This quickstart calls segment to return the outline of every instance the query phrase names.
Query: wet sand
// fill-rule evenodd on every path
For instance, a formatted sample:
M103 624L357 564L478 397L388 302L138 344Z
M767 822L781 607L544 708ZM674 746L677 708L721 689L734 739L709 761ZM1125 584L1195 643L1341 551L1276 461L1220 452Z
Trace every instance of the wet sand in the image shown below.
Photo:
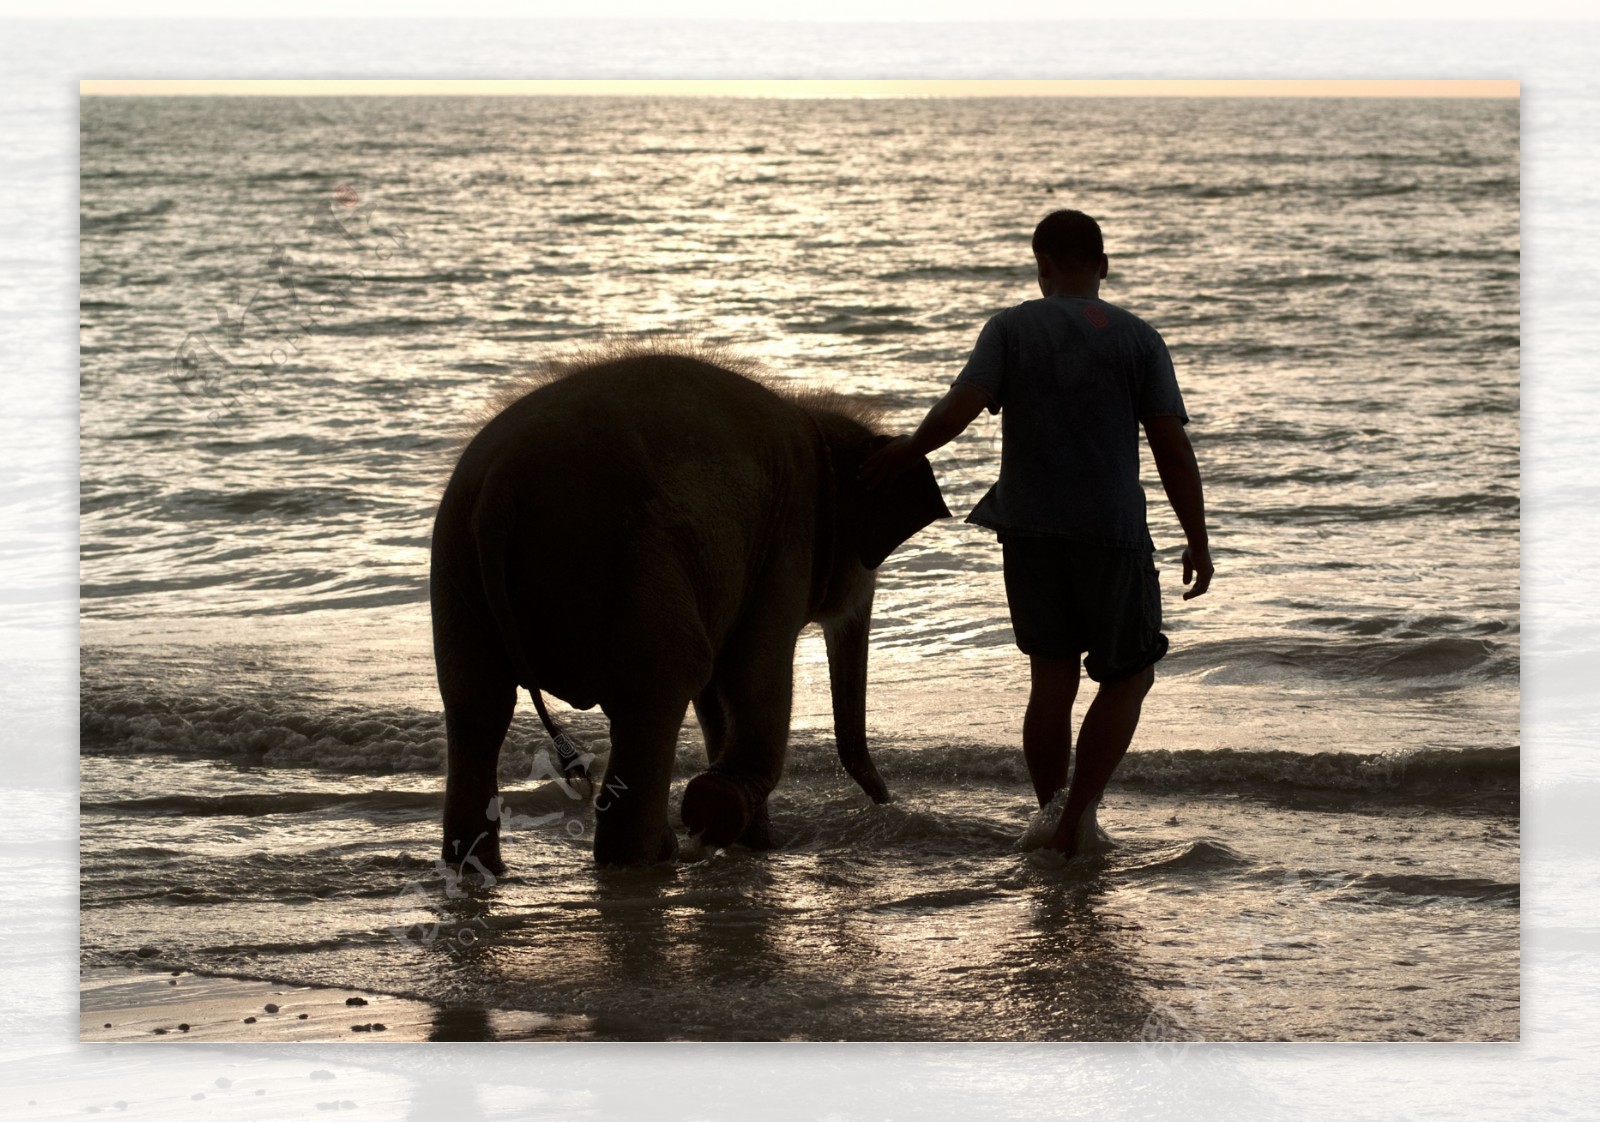
M80 976L80 1040L84 1042L179 1041L240 1042L408 1042L438 1040L583 1040L594 1036L588 1018L569 1016L548 1016L526 1011L442 1008L428 1002L359 990L285 985L271 982L199 975L184 971L87 969Z
M1518 1035L1516 818L1402 805L1330 812L1292 809L1274 801L1113 789L1100 818L1119 844L1109 854L1067 867L1056 854L1017 852L1030 817L1024 792L905 783L895 804L854 808L843 780L782 788L773 817L787 844L772 853L727 852L668 870L595 873L588 850L556 827L514 838L512 875L464 898L441 896L422 867L356 860L316 839L284 900L210 903L197 930L192 906L140 902L85 911L84 946L97 950L80 975L83 1042L534 1040L1514 1040ZM403 851L420 851L437 830L431 809L384 819ZM346 891L308 901L325 877L318 862L338 871ZM396 898L391 886L419 877L419 893Z

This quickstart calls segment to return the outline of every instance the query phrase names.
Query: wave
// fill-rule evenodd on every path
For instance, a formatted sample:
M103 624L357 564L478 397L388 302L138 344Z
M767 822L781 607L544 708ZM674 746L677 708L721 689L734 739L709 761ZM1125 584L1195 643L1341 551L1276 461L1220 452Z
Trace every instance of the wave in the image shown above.
M1258 864L1251 858L1217 839L1201 838L1188 843L1166 844L1141 852L1117 849L1119 867L1125 872L1139 874L1191 873L1232 875L1259 884L1275 886L1286 896L1329 891L1345 898L1361 898L1378 905L1397 903L1394 898L1408 898L1407 903L1452 900L1516 907L1520 902L1520 883L1444 874L1353 873L1334 869L1289 868Z
M100 215L80 215L80 233L100 230L113 231L131 230L145 226L148 220L161 218L175 210L178 204L172 199L161 199L147 207L121 211Z
M1520 749L1517 745L1455 749L1423 749L1378 753L1345 752L1299 753L1277 750L1147 750L1130 752L1117 771L1117 783L1183 791L1277 791L1287 794L1306 792L1398 796L1412 801L1454 803L1473 796L1517 797L1520 779Z
M394 315L342 322L331 321L317 324L314 329L317 334L383 338L416 334L446 334L477 326L470 319L460 316L441 318L418 316Z
M581 213L555 215L553 221L561 225L579 225L602 226L635 225L647 221L636 215L610 212L585 212Z
M1229 511L1230 517L1255 522L1291 524L1300 526L1345 523L1393 522L1479 514L1518 515L1520 511L1520 495L1511 492L1496 491L1492 492L1468 492L1451 495L1426 495L1396 502L1378 503L1259 505L1242 505Z
M243 583L224 573L184 575L166 579L80 584L80 606L85 615L115 619L140 618L141 610L124 608L130 598L232 588L244 592L293 590L293 597L240 602L235 609L241 617L286 616L330 610L389 608L411 604L425 604L429 597L426 577L403 573L375 573L353 577L338 570L300 569L261 575ZM248 552L239 552L238 557L249 556Z
M149 853L158 847L104 848L96 845L93 833L104 828L90 820L85 825L86 855L83 867L81 893L83 908L115 907L133 902L172 906L233 903L243 901L309 901L333 898L393 898L397 880L430 878L438 873L431 854L377 853L363 849L364 840L312 850L275 853L264 851L226 855L171 851Z
M1451 685L1515 680L1520 672L1519 644L1485 637L1511 627L1506 622L1494 621L1466 628L1479 634L1431 636L1421 627L1393 621L1395 634L1362 641L1343 639L1290 643L1245 639L1190 643L1174 651L1164 663L1168 671L1197 673L1209 684L1228 685L1271 683L1302 679L1384 684ZM1369 635L1382 630L1383 619L1367 622L1353 621L1343 630Z
M1034 270L1026 266L1014 264L969 264L959 265L925 266L887 272L878 275L878 280L888 282L899 282L919 280L989 280L1000 279L1024 282L1032 278Z
M1520 884L1499 882L1489 879L1424 875L1385 875L1371 874L1356 879L1348 888L1375 893L1391 893L1420 898L1448 898L1497 903L1518 904L1520 900Z
M314 515L334 515L362 511L370 502L354 488L326 487L299 487L295 488L269 488L240 491L194 488L171 492L160 497L161 514L176 521L264 516L298 519Z
M86 681L80 694L81 750L85 755L147 755L239 760L253 765L365 774L441 773L446 755L442 714L414 710L378 709L364 712L316 707L316 703L241 699L132 696ZM1126 757L1116 776L1117 785L1173 792L1232 792L1283 800L1371 797L1444 806L1513 802L1518 792L1521 753L1517 746L1482 746L1456 749L1421 749L1399 752L1296 752L1267 749L1135 749ZM1017 746L961 741L946 737L875 736L873 755L890 785L1027 785L1026 765ZM112 814L244 815L269 811L316 811L337 805L362 813L420 814L436 806L437 794L383 790L355 795L307 792L230 796L172 795L99 800L83 806ZM521 712L501 752L500 777L507 786L524 785L548 777L549 744L526 712ZM791 739L785 774L815 782L845 782L831 735L798 730ZM914 809L891 804L851 828L881 841L924 830ZM610 746L606 721L596 713L577 713L565 720L603 767ZM673 770L680 779L702 771L706 758L689 721Z
M1130 872L1212 871L1224 872L1244 869L1251 865L1251 860L1220 840L1201 838L1186 844L1163 848L1150 854L1143 855L1125 868Z
M1354 635L1370 636L1386 633L1397 633L1404 639L1406 632L1449 631L1465 632L1474 635L1486 635L1518 632L1520 627L1517 621L1492 619L1474 623L1467 618L1450 614L1436 614L1418 618L1387 616L1327 616L1311 618L1306 623L1316 627L1327 628Z
M1430 181L1414 177L1415 168L1409 168L1405 179L1386 176L1342 179L1283 179L1255 178L1226 183L1211 181L1183 181L1152 182L1136 190L1137 195L1156 198L1175 197L1187 199L1236 199L1301 197L1306 200L1378 199L1409 196L1433 192L1450 197L1476 198L1481 197L1515 196L1521 185L1515 177L1495 176L1476 180Z
M336 710L320 711L259 699L123 696L85 683L80 692L80 743L83 753L128 754L166 754L200 758L245 759L282 767L307 767L339 772L437 772L443 767L445 743L442 715L386 710L363 713Z
M1520 884L1491 879L1427 873L1355 873L1333 869L1288 868L1271 865L1254 866L1241 858L1244 876L1259 883L1280 886L1280 893L1294 895L1313 892L1330 892L1345 897L1365 898L1377 904L1392 903L1397 896L1420 901L1454 900L1515 906L1520 904Z
M308 181L315 183L338 181L339 173L329 170L293 168L289 169L259 172L250 174L244 177L246 182L254 184L268 184L272 183Z
M898 334L920 334L931 330L928 326L903 319L862 319L852 315L843 314L831 316L820 322L791 323L784 325L784 330L798 334L875 335Z
M1116 772L1115 785L1176 793L1242 793L1297 801L1309 797L1324 801L1331 797L1382 797L1389 800L1445 805L1514 800L1519 791L1520 749L1516 746L1451 749L1418 749L1394 752L1335 752L1307 753L1267 749L1133 749ZM919 745L876 745L872 755L892 788L895 780L937 781L949 784L1006 782L1023 785L1028 782L1026 767L1018 747L930 741ZM839 769L830 743L793 746L786 771L791 774L830 772Z
M956 888L931 891L870 906L872 911L921 910L948 908L957 908L1005 896L1004 891L998 886Z
M363 792L314 792L239 793L215 796L183 794L103 800L87 799L80 803L81 810L124 814L200 816L246 816L318 812L336 809L353 813L389 812L418 814L438 810L441 797L437 792L381 791Z

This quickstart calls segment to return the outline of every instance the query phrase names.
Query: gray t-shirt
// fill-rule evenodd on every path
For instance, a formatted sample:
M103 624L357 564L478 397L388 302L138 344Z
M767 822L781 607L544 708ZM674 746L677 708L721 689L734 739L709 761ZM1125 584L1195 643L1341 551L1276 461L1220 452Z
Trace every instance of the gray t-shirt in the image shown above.
M1166 344L1155 330L1133 314L1099 300L1054 295L1015 306L989 319L956 383L977 386L991 398L990 413L1002 412L1002 453L999 479L966 520L1005 533L1062 537L1100 545L1150 550L1145 497L1139 478L1140 421L1151 416L1173 416L1188 421Z

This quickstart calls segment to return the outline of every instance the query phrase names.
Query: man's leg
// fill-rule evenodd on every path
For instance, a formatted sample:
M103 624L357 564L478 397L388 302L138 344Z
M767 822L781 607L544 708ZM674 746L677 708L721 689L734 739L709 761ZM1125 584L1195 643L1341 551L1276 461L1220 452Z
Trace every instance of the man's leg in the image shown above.
M1076 766L1062 818L1050 845L1071 857L1075 851L1077 826L1084 812L1099 803L1109 779L1127 751L1139 721L1143 701L1154 682L1154 666L1147 667L1127 677L1102 684L1088 710L1079 733Z
M1079 683L1079 658L1059 659L1030 656L1031 688L1023 728L1024 754L1030 777L1041 807L1045 806L1066 783L1071 742L1071 714Z

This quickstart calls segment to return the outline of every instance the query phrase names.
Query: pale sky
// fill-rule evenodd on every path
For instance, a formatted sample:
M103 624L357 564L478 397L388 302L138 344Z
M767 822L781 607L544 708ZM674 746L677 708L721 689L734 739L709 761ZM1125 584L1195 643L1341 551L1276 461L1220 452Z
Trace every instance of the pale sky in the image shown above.
M539 95L616 95L807 98L1120 96L1343 97L1519 97L1519 83L1514 80L1013 80L682 80L539 80L149 80L81 80L79 93L84 96L217 95L249 96L450 95L534 96Z
M270 18L276 20L449 18L662 21L711 20L746 23L869 22L908 23L945 22L1072 22L1079 25L1097 20L1210 22L1219 21L1499 21L1594 20L1594 0L1519 0L1513 8L1501 0L1300 0L1290 7L1279 0L1208 0L1203 6L1191 0L1120 0L1112 7L1066 9L1058 0L809 0L805 3L754 8L745 0L587 0L579 7L553 0L452 0L445 11L436 0L277 0L268 11L256 5L220 5L211 0L8 0L5 11L14 18L82 19L175 18L217 20ZM1426 42L1418 41L1418 55L1425 58Z

